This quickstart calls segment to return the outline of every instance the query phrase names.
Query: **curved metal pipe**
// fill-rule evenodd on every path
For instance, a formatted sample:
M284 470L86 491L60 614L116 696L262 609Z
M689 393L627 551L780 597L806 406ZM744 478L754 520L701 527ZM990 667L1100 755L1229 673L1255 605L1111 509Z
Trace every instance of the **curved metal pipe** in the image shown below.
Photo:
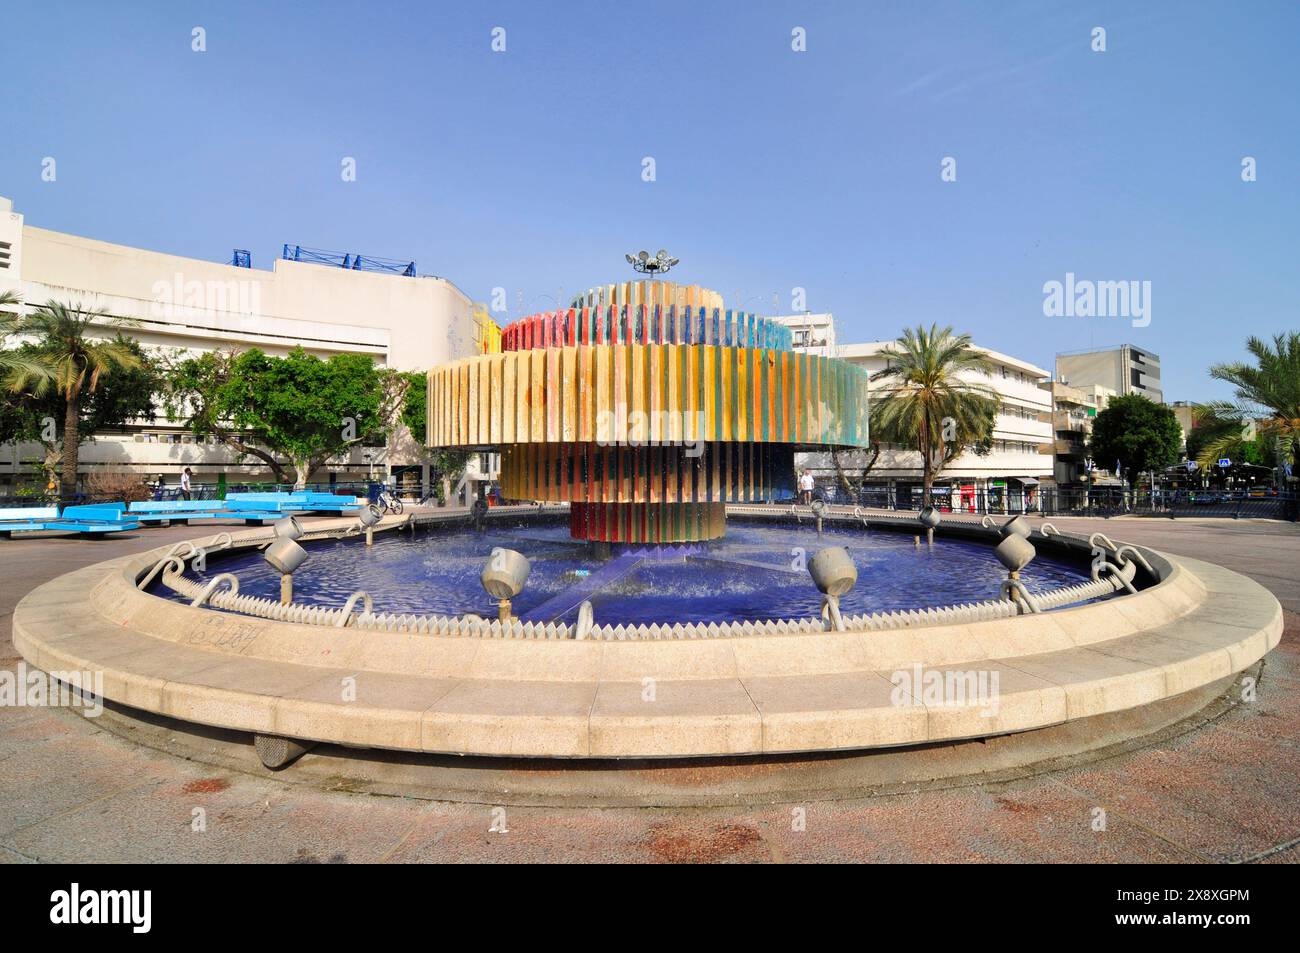
M594 627L594 611L590 600L584 600L580 606L573 636L575 640L584 640L590 637L591 632Z
M211 579L195 599L190 602L191 607L201 607L213 593L218 585L224 581L229 583L229 595L237 595L239 591L239 580L233 573L222 573Z
M1041 525L1040 530L1041 534L1045 537L1049 537L1054 535L1058 537L1062 536L1061 532L1050 522L1045 522Z
M349 597L342 610L339 620L335 623L335 627L345 627L353 615L358 599L363 600L366 613L373 614L373 602L369 594L364 591L356 591Z
M839 597L825 593L823 599L821 617L824 628L828 631L846 631L846 626L841 614L839 606Z
M1016 597L1013 601L1021 602L1034 614L1042 613L1042 609L1037 600L1027 589L1020 579L1005 579L1000 586L1000 593L1004 600L1009 592L1014 592Z
M1100 575L1102 571L1109 571L1120 581L1127 592L1131 594L1136 594L1137 590L1133 585L1130 577L1126 575L1121 567L1109 562L1105 562L1097 569L1096 574L1097 579L1100 579Z
M1124 557L1126 553L1132 554L1131 558L1136 562L1150 575L1154 577L1155 573L1148 561L1142 553L1130 545L1123 545L1115 552L1115 558L1122 565L1126 564L1128 560Z
M1106 535L1100 532L1092 533L1088 538L1088 544L1092 547L1096 547L1099 539L1112 553L1117 552L1117 547L1115 543L1109 539Z
M156 563L143 580L137 583L137 589L143 590L148 586L169 561L176 557L182 560L190 558L198 554L199 550L189 541L180 541L173 544L166 553ZM183 556L178 556L178 549L182 546L189 547L189 552ZM183 560L180 565L180 572L184 572L184 565Z

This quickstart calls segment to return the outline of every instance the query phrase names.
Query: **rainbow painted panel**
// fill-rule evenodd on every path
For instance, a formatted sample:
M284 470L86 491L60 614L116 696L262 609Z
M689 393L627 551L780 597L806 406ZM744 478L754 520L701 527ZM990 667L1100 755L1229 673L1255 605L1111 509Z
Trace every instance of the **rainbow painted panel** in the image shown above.
M722 537L725 533L725 503L719 503L573 503L570 507L570 531L573 538L616 543L636 543L659 544L704 541Z
M576 503L718 503L792 499L794 495L794 449L787 445L726 442L703 444L693 449L676 446L608 447L591 444L532 444L502 448L501 489L508 498Z
M759 348L792 351L792 332L788 327L752 314L727 310L686 309L637 306L585 308L537 314L510 324L502 332L502 350L510 351L569 346L612 344L698 344Z
M461 360L430 371L428 394L428 445L470 447L538 443L589 443L630 446L728 441L855 447L867 445L867 373L848 362L788 351L703 345L650 345L571 346L506 352Z

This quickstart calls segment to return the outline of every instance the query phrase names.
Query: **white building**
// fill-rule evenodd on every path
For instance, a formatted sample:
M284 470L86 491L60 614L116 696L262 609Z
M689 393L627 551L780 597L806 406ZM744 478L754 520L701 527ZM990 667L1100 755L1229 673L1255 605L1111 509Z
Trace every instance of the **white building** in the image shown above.
M771 317L767 319L791 327L793 338L794 350L824 357L835 357L837 347L833 313L806 313Z
M29 306L52 300L105 310L112 316L136 320L128 332L146 346L195 353L216 349L256 347L279 357L298 345L320 358L347 352L371 355L378 365L416 372L475 352L479 317L469 297L447 279L367 272L278 259L269 271L186 258L28 226L9 200L0 196L0 291L16 291ZM81 448L82 475L109 468L151 475L176 475L187 465L194 470L196 482L212 482L223 473L229 482L272 479L260 460L240 459L222 444L196 442L179 424L160 419L136 422L123 434L101 434ZM418 449L407 437L404 449L355 447L349 459L330 463L339 481L388 476L390 469L418 459ZM42 454L39 445L0 446L0 495L39 464ZM421 482L427 481L427 465L421 469Z
M984 456L966 452L945 466L934 483L940 503L947 499L954 508L968 508L982 496L991 508L1013 511L1033 506L1040 481L1052 477L1052 398L1038 384L1050 376L1048 371L1029 362L977 346L994 368L991 375L969 372L963 375L972 382L992 387L1002 404L995 420L992 451ZM865 485L893 493L893 498L901 502L922 492L922 461L918 451L886 444L865 479ZM891 340L839 345L835 357L857 364L872 373L886 368ZM826 453L805 454L798 465L811 467L821 483L835 484L837 476L834 457ZM858 458L856 454L840 454L841 465L851 468ZM885 382L873 384L872 398L884 395Z

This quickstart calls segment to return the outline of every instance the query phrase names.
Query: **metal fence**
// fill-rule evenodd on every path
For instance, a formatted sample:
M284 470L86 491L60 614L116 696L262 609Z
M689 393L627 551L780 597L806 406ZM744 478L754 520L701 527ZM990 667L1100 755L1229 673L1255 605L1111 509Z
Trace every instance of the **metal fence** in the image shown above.
M1273 490L1193 491L1144 486L1126 489L1110 485L1090 488L1038 487L1030 491L1013 492L980 490L973 493L938 492L932 496L933 504L942 512L1001 515L1028 513L1049 516L1074 515L1106 518L1123 515L1175 518L1203 517L1276 519L1300 522L1300 494ZM914 512L923 505L921 494L911 487L865 488L855 501L841 492L818 491L826 502Z

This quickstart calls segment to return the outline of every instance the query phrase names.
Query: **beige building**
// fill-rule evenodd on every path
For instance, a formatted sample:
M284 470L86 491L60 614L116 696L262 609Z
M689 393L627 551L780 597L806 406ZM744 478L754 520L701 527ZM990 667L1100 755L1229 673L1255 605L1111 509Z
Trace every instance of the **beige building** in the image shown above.
M367 272L279 259L267 270L240 267L125 246L27 225L8 199L0 198L0 291L15 290L28 305L52 300L107 310L113 316L134 318L138 325L129 331L147 347L194 353L223 348L257 348L279 357L298 345L320 358L344 352L370 355L381 366L417 371L474 353L484 339L480 316L468 296L447 279ZM230 481L271 479L261 461L240 459L223 445L198 443L180 426L161 419L134 422L125 434L102 434L81 449L82 475L109 467L174 479L186 465L194 469L197 482L212 482L220 472ZM419 462L419 449L407 438L387 447L355 448L348 458L330 462L337 480L385 477L394 468ZM39 445L0 446L0 492L34 470L42 455ZM312 479L329 479L322 471Z
M1042 448L1044 454L1050 456L1054 483L1063 487L1080 485L1088 482L1087 461L1087 443L1092 431L1092 425L1099 410L1097 388L1077 388L1057 381L1042 382L1041 387L1050 394L1052 405L1050 419L1054 441Z
M1056 379L1074 387L1087 388L1095 385L1114 394L1122 395L1141 394L1158 403L1163 403L1160 360L1158 355L1132 345L1122 345L1113 348L1063 353L1056 356Z

